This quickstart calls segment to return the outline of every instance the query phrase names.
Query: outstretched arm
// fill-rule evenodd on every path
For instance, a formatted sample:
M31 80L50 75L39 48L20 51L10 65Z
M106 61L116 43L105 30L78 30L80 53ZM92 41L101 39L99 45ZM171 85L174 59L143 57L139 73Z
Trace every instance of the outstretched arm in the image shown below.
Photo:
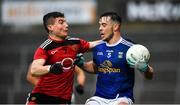
M95 46L101 42L101 40L96 40L98 41L93 41L89 42L90 44L90 49L94 48Z

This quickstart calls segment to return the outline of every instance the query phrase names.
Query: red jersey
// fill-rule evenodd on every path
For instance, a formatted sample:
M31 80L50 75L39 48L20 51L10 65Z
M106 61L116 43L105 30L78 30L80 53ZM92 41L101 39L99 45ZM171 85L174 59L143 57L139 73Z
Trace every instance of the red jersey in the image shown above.
M36 59L45 59L46 61L46 65L51 65L57 62L61 62L61 63L63 66L63 73L59 74L48 73L48 74L41 76L39 81L32 92L33 93L42 93L51 96L59 97L61 98L70 100L72 95L74 78L74 66L72 66L77 54L86 52L89 48L89 44L87 41L77 38L68 38L63 41L58 42L49 38L43 43L42 43L40 47L36 50L34 57L34 61Z

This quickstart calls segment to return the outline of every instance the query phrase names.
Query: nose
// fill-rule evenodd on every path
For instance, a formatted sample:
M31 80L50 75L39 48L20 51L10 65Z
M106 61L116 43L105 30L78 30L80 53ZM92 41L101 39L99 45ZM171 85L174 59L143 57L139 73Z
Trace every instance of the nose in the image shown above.
M65 23L65 27L68 27L69 26L67 22Z
M99 31L103 30L102 29L101 25L100 27L99 25Z

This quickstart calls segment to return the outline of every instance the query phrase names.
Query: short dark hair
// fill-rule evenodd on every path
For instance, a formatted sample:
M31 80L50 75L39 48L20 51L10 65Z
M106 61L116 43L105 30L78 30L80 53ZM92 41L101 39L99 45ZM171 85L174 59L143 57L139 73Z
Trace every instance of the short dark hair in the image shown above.
M47 27L49 24L53 24L53 23L52 19L60 17L63 17L64 19L64 13L58 12L49 12L51 13L46 13L48 14L44 15L43 19L43 23L44 27L49 34L49 31Z
M104 13L100 16L100 18L104 17L108 17L109 16L110 17L112 21L118 22L120 25L122 21L122 18L115 12L106 12Z

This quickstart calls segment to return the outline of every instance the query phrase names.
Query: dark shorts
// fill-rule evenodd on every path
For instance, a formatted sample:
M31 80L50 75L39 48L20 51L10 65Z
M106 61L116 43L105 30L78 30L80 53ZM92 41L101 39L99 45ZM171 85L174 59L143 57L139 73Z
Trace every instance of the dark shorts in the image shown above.
M31 93L29 97L28 98L28 103L41 104L71 104L71 100L63 99L58 97L50 96L40 93Z

